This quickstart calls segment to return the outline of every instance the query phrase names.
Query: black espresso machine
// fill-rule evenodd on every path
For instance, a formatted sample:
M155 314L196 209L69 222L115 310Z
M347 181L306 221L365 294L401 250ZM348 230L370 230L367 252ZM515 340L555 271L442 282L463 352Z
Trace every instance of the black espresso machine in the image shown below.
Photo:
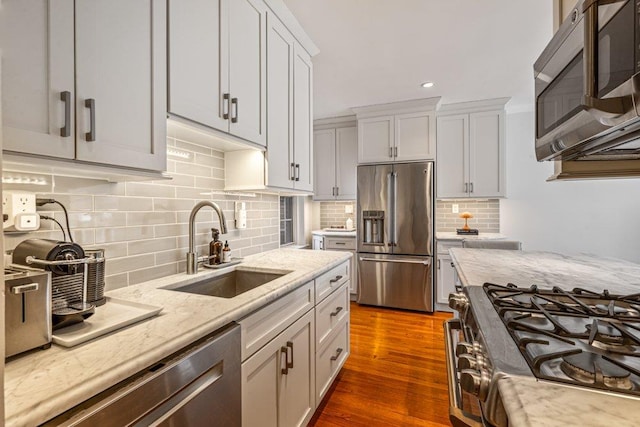
M13 264L38 268L51 272L51 311L53 330L59 329L83 321L95 312L95 306L105 302L102 295L95 295L96 272L101 275L103 284L104 264L103 252L93 251L86 251L76 243L45 239L29 239L18 244L13 252ZM89 289L90 284L94 285Z

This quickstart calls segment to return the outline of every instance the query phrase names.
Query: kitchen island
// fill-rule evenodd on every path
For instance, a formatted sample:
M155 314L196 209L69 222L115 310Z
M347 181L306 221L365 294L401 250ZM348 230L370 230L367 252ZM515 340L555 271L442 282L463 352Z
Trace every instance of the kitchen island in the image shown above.
M37 425L54 417L75 406L225 325L240 319L296 289L323 273L348 260L352 254L344 252L279 249L247 257L239 267L246 270L278 270L286 275L230 299L174 291L160 288L173 285L195 283L221 272L202 269L195 275L179 274L108 292L106 296L163 307L161 313L156 317L72 348L65 348L54 345L48 350L36 351L8 362L5 367L5 425Z
M514 358L520 358L518 347L505 328L498 326L501 322L493 307L486 298L470 300L471 306L479 322L486 346L486 353L492 361L499 361L502 365L519 366L520 374L500 372L495 382L510 426L618 426L635 426L640 415L640 398L636 395L616 393L564 384L560 382L536 378L530 372L526 364L522 365ZM486 282L502 285L513 284L521 288L537 285L541 289L550 289L556 286L568 291L574 288L581 288L600 293L607 290L614 294L632 294L640 292L640 265L621 260L584 255L567 256L556 253L474 249L452 249L450 253L461 283L468 295L484 295L481 286ZM482 318L490 320L487 331L482 327Z

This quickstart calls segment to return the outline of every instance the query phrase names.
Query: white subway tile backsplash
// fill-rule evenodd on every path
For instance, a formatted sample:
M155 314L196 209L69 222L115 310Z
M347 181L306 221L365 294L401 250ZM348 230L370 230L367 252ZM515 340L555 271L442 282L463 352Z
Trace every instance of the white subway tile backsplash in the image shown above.
M472 228L476 228L483 232L487 232L500 233L500 214L499 199L479 200L461 199L463 200L438 200L436 204L436 231L454 231L464 225L464 220L459 217L460 213L468 211L475 217L468 220L468 225ZM457 204L459 212L453 214L452 209L452 204Z
M111 183L100 180L43 175L46 185L31 185L3 184L3 190L33 191L39 197L59 200L68 210L74 239L86 249L93 247L104 248L106 252L106 289L109 290L184 271L186 266L185 260L188 244L188 221L192 207L201 200L212 200L219 204L225 213L229 233L221 236L221 240L228 240L233 256L238 257L277 248L279 244L279 197L272 194L258 194L254 197L212 194L224 190L224 153L184 141L168 138L167 145L190 154L188 160L169 156L167 169L173 179L141 182ZM200 254L208 253L208 245L211 239L211 227L220 228L217 216L210 208L204 208L197 215L195 243ZM28 238L63 239L63 234L54 222L43 220L40 231L28 233L5 233L5 248L10 251L20 242ZM247 202L248 229L237 230L234 226L235 201ZM39 213L53 217L65 226L64 215L60 207L53 203L38 208Z

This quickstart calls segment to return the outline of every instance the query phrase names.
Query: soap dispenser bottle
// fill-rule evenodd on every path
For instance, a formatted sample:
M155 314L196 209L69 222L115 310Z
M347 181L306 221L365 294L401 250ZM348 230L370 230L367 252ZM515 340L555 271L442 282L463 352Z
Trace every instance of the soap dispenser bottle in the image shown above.
M209 243L209 263L216 265L222 263L222 250L223 248L222 243L219 239L219 230L215 228L211 228L213 240Z
M225 241L223 251L222 261L223 263L227 263L231 261L231 251L229 246L228 241Z

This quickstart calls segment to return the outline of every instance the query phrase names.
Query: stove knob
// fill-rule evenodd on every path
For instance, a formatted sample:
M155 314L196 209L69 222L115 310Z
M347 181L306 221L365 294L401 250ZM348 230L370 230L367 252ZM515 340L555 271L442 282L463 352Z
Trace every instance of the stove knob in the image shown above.
M461 342L457 344L456 349L456 356L460 357L461 356L467 354L474 354L474 347L473 345L466 342Z
M450 293L448 301L449 307L457 311L461 312L465 310L468 305L468 299L463 293L457 292L455 293Z
M482 401L484 401L488 394L490 382L490 377L488 371L484 369L479 370L465 369L460 372L460 385L463 390L476 396Z
M482 345L478 342L477 341L473 341L472 345L473 347L473 353L476 354L484 354Z
M464 354L460 356L459 356L457 365L459 370L466 370L470 369L473 370L477 370L479 367L475 356L470 354Z

